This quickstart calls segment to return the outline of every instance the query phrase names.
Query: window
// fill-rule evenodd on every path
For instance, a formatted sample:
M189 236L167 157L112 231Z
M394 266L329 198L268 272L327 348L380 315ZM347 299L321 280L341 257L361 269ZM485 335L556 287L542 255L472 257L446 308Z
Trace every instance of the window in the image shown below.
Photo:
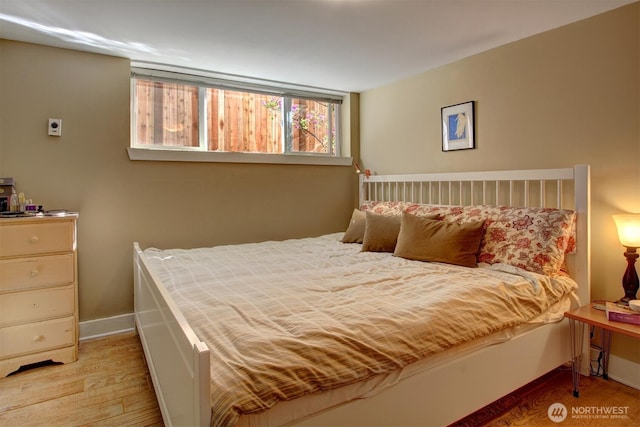
M341 96L328 97L324 94L304 93L254 85L233 85L228 82L169 73L147 73L133 71L132 76L132 135L131 148L144 149L223 153L295 154L311 156L340 157L340 137L339 127Z

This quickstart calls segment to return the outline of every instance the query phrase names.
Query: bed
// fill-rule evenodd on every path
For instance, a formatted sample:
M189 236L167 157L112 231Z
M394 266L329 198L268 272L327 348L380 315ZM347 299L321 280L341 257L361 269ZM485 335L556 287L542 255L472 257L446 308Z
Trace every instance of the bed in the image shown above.
M366 232L389 229L389 216L402 219L394 253L375 248L380 239L365 238L363 243L344 243L355 229L350 226L345 232L305 239L187 250L146 248L134 242L134 286L136 323L165 425L187 426L196 425L448 425L572 359L568 321L561 316L568 307L589 300L589 166L579 165L574 168L405 175L360 175L360 208L353 211L352 224L366 217ZM549 280L545 272L549 261L536 255L513 263L502 260L487 235L504 237L499 227L505 215L524 215L528 221L547 221L547 214L562 215L563 237L543 235L542 240L563 241L560 272ZM475 268L445 259L429 262L415 257L412 232L426 226L440 230L444 223L467 227L458 235L483 237ZM434 289L453 291L458 305L483 299L495 305L503 298L512 298L520 308L506 311L521 319L497 319L501 326L486 327L480 332L467 332L466 323L485 324L480 315L457 309L449 302L438 307L439 296L420 298L427 274L421 269L430 269ZM263 389L274 378L262 372L247 372L234 357L247 357L278 368L290 356L297 367L300 357L313 360L311 366L286 373L287 377L313 376L312 385L290 390L287 384L274 391ZM245 405L246 413L223 392L221 384L238 382L226 371L238 371L248 379L249 394L268 397ZM306 350L292 349L287 337L255 341L267 323L273 329L294 329ZM495 279L504 287L516 289L516 296L485 294L484 288L471 288L465 277ZM359 377L345 372L344 365L374 353L381 357ZM538 314L530 311L529 294L524 292L555 294ZM461 333L444 332L444 338L432 338L435 325L450 317ZM327 340L327 330L344 329L346 346L333 349ZM391 333L380 325L399 316L399 311L407 311L410 325L404 324ZM255 335L227 326L226 317L234 317L257 327ZM361 321L346 328L329 320L348 312ZM217 300L224 301L223 310L202 316L202 311ZM323 326L306 335L296 319ZM304 267L290 266L286 254L293 252ZM403 347L399 355L390 355L387 340ZM443 284L439 275L454 275L457 286ZM264 301L274 309L266 314L251 301ZM360 341L360 335L371 325L372 342ZM347 279L369 286L358 293ZM317 356L332 361L323 373ZM250 294L248 299L237 294L244 286ZM338 308L333 297L339 293L344 300ZM254 310L263 316L248 319L247 312ZM369 295L383 303L363 302ZM232 337L249 336L242 345ZM396 312L394 308L396 298L404 298ZM292 306L309 306L292 314ZM306 341L309 335L320 337L318 342ZM319 301L326 299L331 302L325 310ZM419 313L430 322L414 321ZM369 275L374 270L376 277L374 286ZM531 264L544 270L530 272ZM402 329L415 333L404 338ZM344 379L334 384L333 374ZM458 335L471 337L458 343ZM271 347L284 339L284 347ZM265 355L253 350L269 348ZM188 264L170 265L182 259ZM494 306L489 313L502 312ZM434 308L422 308L433 301Z

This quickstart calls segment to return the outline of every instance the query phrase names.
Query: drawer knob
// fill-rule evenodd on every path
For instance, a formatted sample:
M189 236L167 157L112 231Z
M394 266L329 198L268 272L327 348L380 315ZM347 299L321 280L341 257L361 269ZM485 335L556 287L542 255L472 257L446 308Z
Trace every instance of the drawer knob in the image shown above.
M34 277L38 275L39 273L40 272L36 269L32 270L31 269L30 276L33 277Z
M29 241L31 242L29 243L37 243L39 240L38 236L32 236Z
M36 336L32 336L34 337L32 338L34 342L38 342L42 340L44 337L40 335L34 335Z

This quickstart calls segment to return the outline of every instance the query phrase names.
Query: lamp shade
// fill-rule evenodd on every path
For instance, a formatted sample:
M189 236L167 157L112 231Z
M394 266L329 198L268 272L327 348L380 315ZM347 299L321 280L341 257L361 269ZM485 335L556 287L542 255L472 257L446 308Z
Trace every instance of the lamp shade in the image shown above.
M622 214L618 215L612 215L617 227L619 239L622 245L629 248L640 248L640 214Z

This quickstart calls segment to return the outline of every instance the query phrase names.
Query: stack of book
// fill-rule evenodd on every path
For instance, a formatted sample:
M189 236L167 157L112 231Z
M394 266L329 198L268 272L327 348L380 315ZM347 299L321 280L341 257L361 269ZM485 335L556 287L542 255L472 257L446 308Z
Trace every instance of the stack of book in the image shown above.
M628 323L633 324L640 325L640 312L633 311L632 309L627 306L618 304L611 302L606 302L606 307L605 305L607 319L610 321L615 321Z

